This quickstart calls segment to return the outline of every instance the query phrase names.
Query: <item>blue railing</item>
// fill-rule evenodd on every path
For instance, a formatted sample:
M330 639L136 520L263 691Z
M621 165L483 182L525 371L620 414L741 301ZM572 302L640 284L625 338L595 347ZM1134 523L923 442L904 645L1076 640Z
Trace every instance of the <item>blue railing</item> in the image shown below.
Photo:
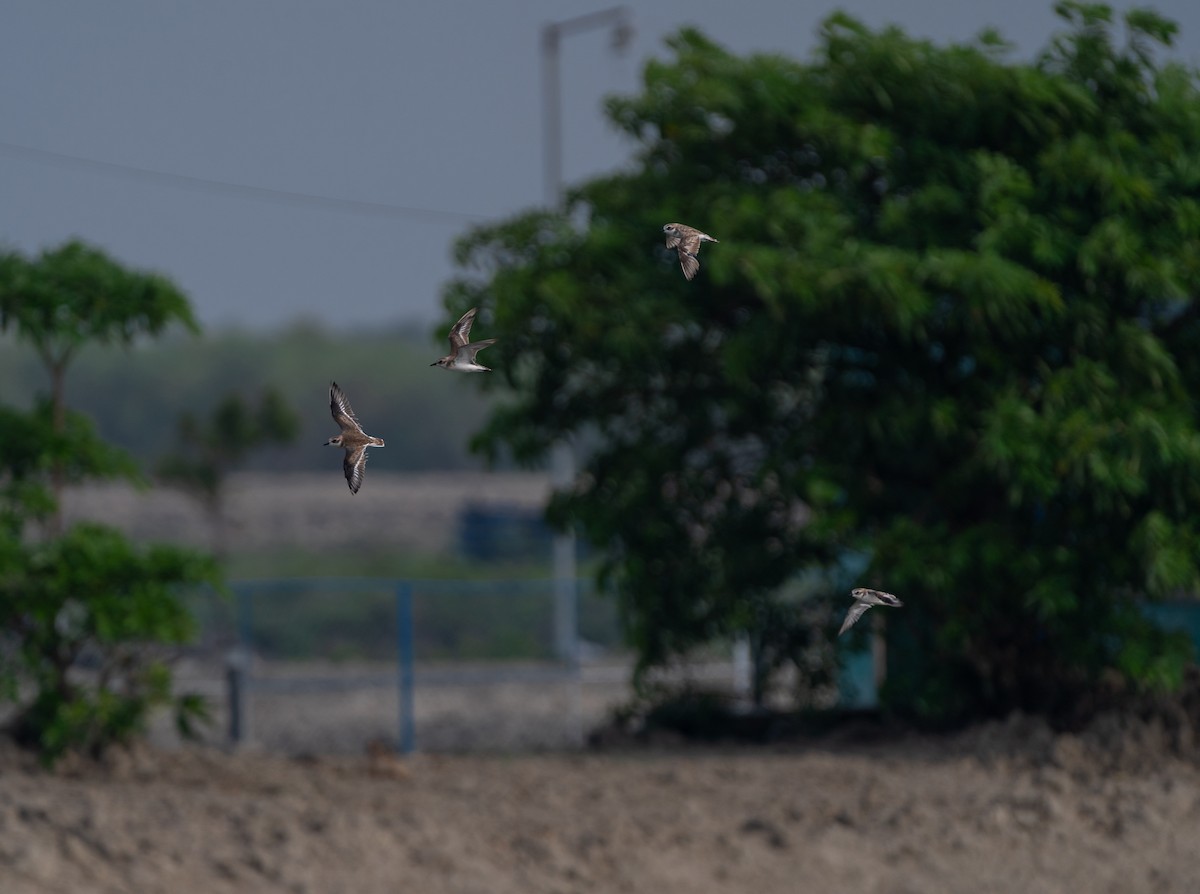
M580 581L570 590L575 602L570 606L557 605L554 580L421 580L357 578L295 578L239 581L230 584L234 596L231 618L228 603L217 626L235 637L237 646L229 668L230 736L236 741L247 736L247 698L252 694L324 693L370 687L395 687L399 698L395 726L398 750L409 754L417 748L416 699L423 687L532 683L578 686L584 679L579 643L599 643L603 651L621 651L612 601L597 598L589 581ZM869 642L861 637L842 641L838 683L841 707L868 709L877 707L876 664ZM1163 627L1185 629L1200 648L1200 602L1148 604L1146 613ZM357 665L344 675L326 666L317 672L309 662L315 658L334 662L347 657L387 662L387 670ZM568 610L576 635L564 644L553 612ZM596 683L600 673L611 684L617 665L600 667L588 662L588 682ZM308 666L275 673L271 665L290 660ZM265 660L270 671L258 673L252 655ZM849 651L851 641L861 647Z
M551 632L559 625L547 622L544 637L529 636L514 646L534 653L539 666L502 667L491 664L485 669L462 668L416 671L416 658L422 646L417 642L414 606L414 594L441 604L453 597L505 597L508 605L521 596L550 601L555 597L554 580L406 580L363 578L292 578L233 581L229 585L233 595L237 648L230 666L230 735L235 741L246 735L247 696L253 692L318 692L350 687L396 685L398 693L397 746L403 754L416 749L415 692L418 683L429 685L452 683L462 685L505 682L578 682L580 675L578 630L569 644L550 643ZM252 656L268 653L271 658L314 658L314 638L296 637L295 629L323 623L318 609L329 606L329 600L308 601L310 615L303 624L294 614L296 599L281 607L276 597L315 594L336 597L356 594L355 616L363 613L362 601L373 593L392 602L391 641L385 651L380 625L368 631L358 619L355 646L373 657L395 662L395 674L358 673L349 679L312 675L290 675L285 679L255 676ZM465 645L431 643L428 628L454 628L454 634L470 624L459 601L453 623L433 617L426 625L425 651L436 657L472 657L471 650L479 651L487 632ZM337 640L337 625L347 618L326 618L323 639ZM591 582L579 581L570 591L577 604L580 594L591 595ZM579 618L578 605L555 606L554 611L568 611L571 618ZM504 626L504 618L474 618L489 626ZM382 604L379 598L366 608L378 614ZM483 642L481 660L492 658ZM550 619L552 612L540 611L538 616Z
M401 753L409 754L415 750L414 679L414 652L412 598L412 582L403 580L360 578L287 578L279 579L231 581L230 587L235 596L238 647L247 658L255 651L255 598L265 594L295 593L299 591L376 592L389 590L394 594L395 612L395 656L397 669L395 679L399 694L398 741ZM239 662L241 679L230 688L243 693L255 688L270 688L270 684L254 680L250 661ZM299 688L312 689L339 684L324 678L309 677L290 680L287 688L293 691ZM244 703L231 705L231 735L236 739L245 730ZM385 682L360 677L355 680L356 685ZM385 681L389 686L393 679L390 674Z

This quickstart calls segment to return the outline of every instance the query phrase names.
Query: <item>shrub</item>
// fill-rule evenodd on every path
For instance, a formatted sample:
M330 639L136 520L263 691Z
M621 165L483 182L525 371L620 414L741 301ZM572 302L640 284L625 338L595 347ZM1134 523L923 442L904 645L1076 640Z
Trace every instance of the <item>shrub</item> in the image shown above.
M61 537L27 546L8 542L0 557L0 627L7 631L0 671L0 694L19 703L13 730L18 741L39 751L48 763L74 748L94 755L143 731L150 709L170 704L181 732L188 735L205 715L205 704L196 696L172 696L169 663L171 648L189 640L194 623L176 594L181 585L218 584L217 567L212 558L172 546L133 547L119 532L97 524L78 524Z

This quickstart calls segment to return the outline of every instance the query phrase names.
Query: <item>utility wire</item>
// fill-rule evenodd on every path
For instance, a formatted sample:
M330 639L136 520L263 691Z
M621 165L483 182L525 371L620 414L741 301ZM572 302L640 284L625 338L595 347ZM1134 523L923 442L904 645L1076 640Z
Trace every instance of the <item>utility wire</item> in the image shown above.
M341 198L210 179L110 162L0 141L0 154L64 168L96 172L163 184L196 191L320 208L367 216L412 219L428 223L451 224L495 220L494 216Z

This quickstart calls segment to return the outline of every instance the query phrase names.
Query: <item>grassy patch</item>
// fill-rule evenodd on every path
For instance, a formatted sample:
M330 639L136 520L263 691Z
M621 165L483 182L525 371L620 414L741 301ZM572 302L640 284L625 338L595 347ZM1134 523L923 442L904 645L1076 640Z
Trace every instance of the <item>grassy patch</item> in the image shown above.
M554 658L554 586L546 563L479 563L444 557L396 554L381 550L324 554L300 549L232 556L227 567L236 593L230 600L220 600L207 593L192 593L188 602L203 631L202 643L227 648L248 632L256 654L268 660L394 660L397 640L396 582L411 581L415 652L418 660L486 661L491 660L548 660ZM594 591L584 571L578 606L578 630L584 641L617 650L621 645L614 601Z

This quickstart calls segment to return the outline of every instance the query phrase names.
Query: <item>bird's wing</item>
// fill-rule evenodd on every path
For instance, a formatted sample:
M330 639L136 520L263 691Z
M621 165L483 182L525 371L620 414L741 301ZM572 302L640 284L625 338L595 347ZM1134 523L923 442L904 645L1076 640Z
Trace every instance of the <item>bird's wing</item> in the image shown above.
M856 601L850 608L842 625L839 631L838 636L843 634L870 608L869 604Z
M348 431L362 431L361 426L345 394L335 382L330 387L330 399L331 413L335 422L343 432Z
M450 344L453 352L468 344L469 340L469 335L477 309L478 308L471 308L460 318L452 328L449 335Z
M495 343L497 339L495 337L466 344L460 347L459 354L468 362L474 362L476 354L481 350Z
M667 233L666 238L666 249L675 249L681 244L681 238L678 233L674 234Z
M360 446L354 449L346 449L343 463L344 473L351 493L358 493L364 477L367 458L367 450L365 446Z
M686 253L681 246L678 252L681 266L685 277L689 281L693 279L700 266L698 259L694 254Z
M701 243L701 234L697 231L692 230L684 233L680 245L680 249L690 255L694 256L699 252Z

